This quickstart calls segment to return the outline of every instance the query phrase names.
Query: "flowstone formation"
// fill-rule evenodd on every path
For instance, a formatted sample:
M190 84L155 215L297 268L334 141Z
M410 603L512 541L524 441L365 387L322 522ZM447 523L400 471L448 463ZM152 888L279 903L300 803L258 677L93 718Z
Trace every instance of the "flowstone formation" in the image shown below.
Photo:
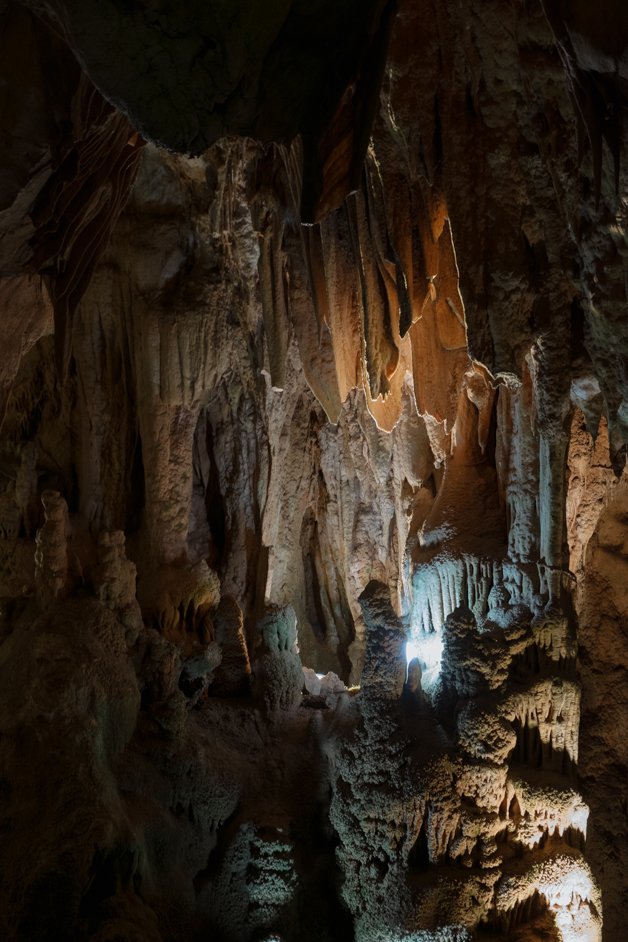
M493 0L368 2L203 3L0 1L0 937L15 942L187 942L209 938L225 942L621 942L628 897L626 559L628 413L626 11L607 0L590 16L583 5Z
M582 855L589 811L574 787L573 767L577 758L578 688L570 679L574 666L573 653L544 647L554 627L559 635L564 628L514 605L490 612L480 631L470 610L459 608L447 619L445 649L448 669L433 713L416 686L403 685L403 629L391 608L384 585L371 582L361 598L369 631L362 690L354 705L354 726L339 750L333 766L331 817L340 838L338 857L344 872L343 897L356 919L357 939L413 938L417 926L435 933L446 926L451 938L472 938L479 925L488 933L503 933L505 938L601 938L601 903L599 890Z

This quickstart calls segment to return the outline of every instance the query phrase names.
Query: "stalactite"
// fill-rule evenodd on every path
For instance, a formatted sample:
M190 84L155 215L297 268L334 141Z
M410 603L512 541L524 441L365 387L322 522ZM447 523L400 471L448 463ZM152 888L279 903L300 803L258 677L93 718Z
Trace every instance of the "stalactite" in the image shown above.
M610 37L576 21L582 12L504 3L279 3L257 12L236 1L227 18L190 0L200 22L192 24L185 5L24 3L0 11L0 87L18 95L0 116L0 151L11 159L0 179L0 302L4 326L0 386L0 781L0 934L4 938L183 938L415 940L466 942L485 933L600 942L603 899L611 936L621 924L626 836L618 804L625 753L621 740L625 556L626 324L623 85L603 70ZM143 142L143 134L198 155L187 158ZM10 37L30 56L22 71Z

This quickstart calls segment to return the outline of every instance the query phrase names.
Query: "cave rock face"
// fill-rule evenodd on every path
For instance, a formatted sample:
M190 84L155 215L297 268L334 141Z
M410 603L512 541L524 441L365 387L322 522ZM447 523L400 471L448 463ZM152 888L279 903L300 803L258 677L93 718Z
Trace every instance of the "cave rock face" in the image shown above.
M0 4L0 761L0 937L18 942L146 940L462 942L478 939L619 942L626 908L627 604L628 278L625 12L609 1L595 17L582 4L381 2L87 2L25 0Z

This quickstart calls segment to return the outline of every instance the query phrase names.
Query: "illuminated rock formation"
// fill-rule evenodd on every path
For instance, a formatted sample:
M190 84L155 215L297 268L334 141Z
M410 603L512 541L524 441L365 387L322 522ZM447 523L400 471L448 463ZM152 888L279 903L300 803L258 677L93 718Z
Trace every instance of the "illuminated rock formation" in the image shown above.
M621 942L626 905L628 725L626 620L628 377L625 9L605 0L592 16L580 5L495 0L367 2L212 3L13 0L0 5L0 697L0 937L17 942L148 940L439 942L480 940Z

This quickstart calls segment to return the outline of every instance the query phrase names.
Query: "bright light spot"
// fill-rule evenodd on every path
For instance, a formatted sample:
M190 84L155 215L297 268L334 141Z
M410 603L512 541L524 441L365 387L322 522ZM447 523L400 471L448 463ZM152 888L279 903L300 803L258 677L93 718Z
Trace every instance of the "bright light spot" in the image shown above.
M327 675L320 673L316 673L316 677L320 680L321 680Z
M420 646L418 642L410 640L406 644L406 660L408 665L413 659L418 658L420 659Z
M406 644L406 660L408 664L416 657L419 661L422 672L421 685L422 689L429 693L434 686L440 673L443 648L443 641L441 633L431 632L427 633L415 633Z

